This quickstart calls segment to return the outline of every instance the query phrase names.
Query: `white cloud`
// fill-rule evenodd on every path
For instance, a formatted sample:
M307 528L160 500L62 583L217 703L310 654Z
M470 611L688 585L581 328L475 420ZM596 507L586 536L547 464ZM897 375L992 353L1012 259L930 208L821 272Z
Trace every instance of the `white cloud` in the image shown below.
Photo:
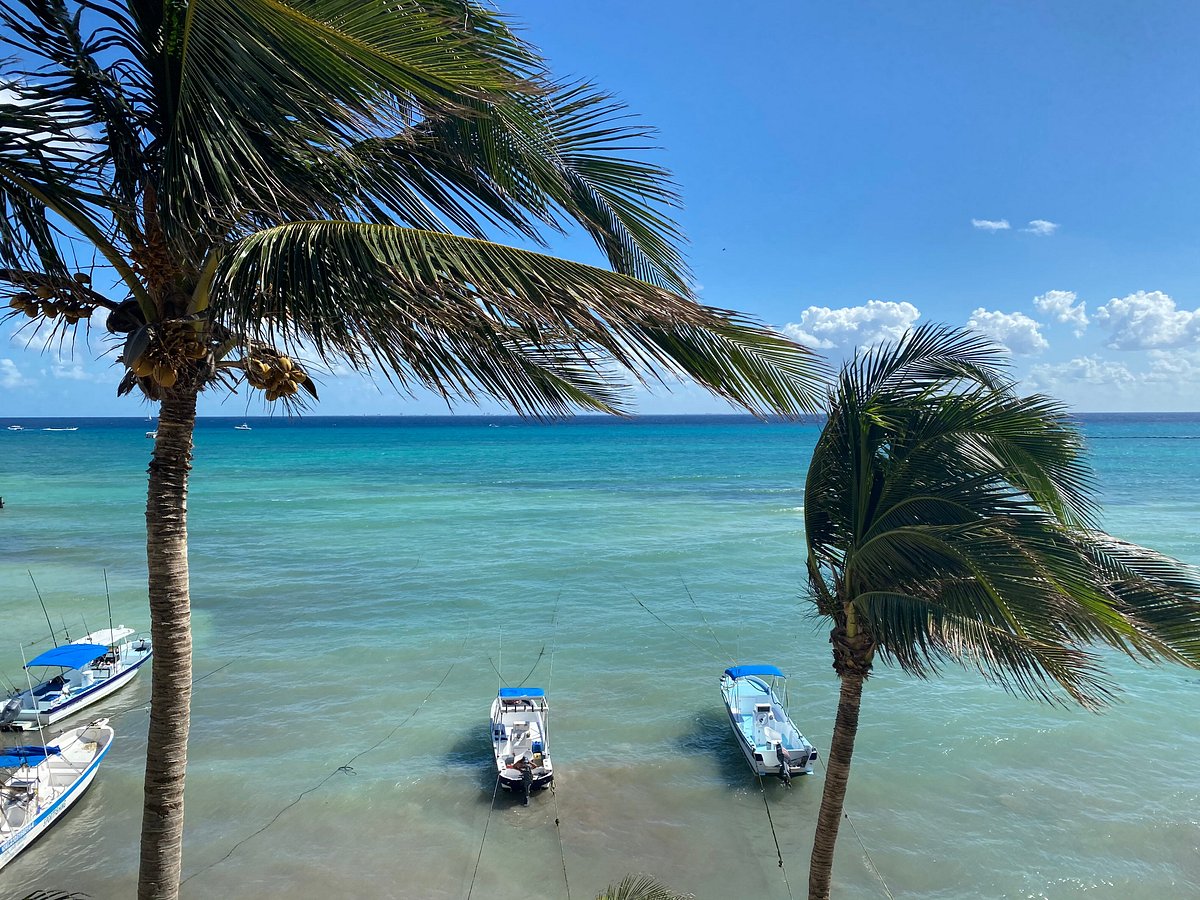
M850 350L857 346L866 346L885 341L895 341L904 335L920 317L920 311L912 303L873 300L861 306L833 309L826 307L809 307L803 312L799 323L790 323L783 328L784 332L804 345L823 350L835 348Z
M49 368L44 371L55 379L96 382L104 382L112 379L112 374L90 368L68 351L56 347L47 351L51 359Z
M1040 236L1049 236L1055 233L1059 229L1060 225L1046 220L1036 219L1030 221L1027 227L1021 230Z
M968 328L986 335L1014 353L1023 354L1032 354L1041 352L1048 348L1049 344L1040 332L1040 323L1020 312L1007 313L976 308L967 322Z
M971 223L974 228L991 232L995 232L1003 230L1009 230L1011 226L1007 219L996 220L978 219L972 218Z
M1094 318L1110 330L1109 347L1121 350L1166 349L1200 342L1200 309L1191 311L1177 309L1174 300L1161 291L1148 292L1139 291L1122 298L1114 298L1097 309Z
M9 388L14 388L30 384L31 382L26 378L22 374L13 360L8 358L0 359L0 387Z
M1086 315L1086 304L1083 300L1076 303L1077 297L1076 292L1068 291L1052 290L1034 298L1033 302L1036 309L1040 312L1048 314L1057 322L1074 325L1075 336L1082 336L1087 326L1089 321Z
M1074 358L1064 363L1050 363L1035 365L1030 371L1029 383L1039 389L1048 389L1052 392L1066 383L1084 383L1092 385L1113 387L1123 389L1133 386L1141 379L1122 363L1107 360L1095 355Z

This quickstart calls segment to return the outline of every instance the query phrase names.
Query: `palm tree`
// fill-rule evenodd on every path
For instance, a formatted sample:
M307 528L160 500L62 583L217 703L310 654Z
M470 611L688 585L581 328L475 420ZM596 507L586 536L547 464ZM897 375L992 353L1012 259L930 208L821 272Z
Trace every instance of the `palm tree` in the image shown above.
M972 334L926 325L895 344L869 351L844 366L828 399L828 417L815 448L804 491L807 567L813 603L832 624L833 666L840 679L840 695L811 860L809 897L828 898L834 850L856 736L862 689L877 656L920 678L937 675L946 662L973 668L1013 693L1044 701L1100 707L1115 691L1092 644L1108 645L1135 658L1168 660L1200 668L1200 572L1173 560L1098 531L1092 481L1080 434L1060 404L1043 396L1021 397L1005 376L998 349Z
M0 6L0 38L17 54L0 86L0 281L7 283L12 312L43 337L67 340L100 309L120 343L119 394L140 394L160 404L146 509L150 616L155 648L138 897L178 896L191 679L186 505L197 395L212 388L262 390L267 401L294 405L317 391L304 358L382 374L403 391L422 385L451 401L493 396L521 414L560 415L576 409L624 413L628 383L686 376L752 412L791 414L809 408L821 376L811 353L741 316L695 302L670 209L676 198L667 172L637 159L649 132L624 118L621 106L588 84L555 83L538 54L495 12L470 0L14 0ZM607 257L611 272L491 242L494 231L536 243L571 224L583 227Z

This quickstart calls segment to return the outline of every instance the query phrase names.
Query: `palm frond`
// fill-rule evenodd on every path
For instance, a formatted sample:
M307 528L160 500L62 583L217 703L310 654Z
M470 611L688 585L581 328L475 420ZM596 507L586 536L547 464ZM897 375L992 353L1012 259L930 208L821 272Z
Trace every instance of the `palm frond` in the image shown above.
M692 900L693 895L676 893L651 876L639 874L626 876L619 884L610 885L597 896L596 900Z
M474 3L422 0L193 0L179 21L163 25L168 35L166 71L176 73L167 131L163 197L166 226L182 241L188 230L232 228L248 220L269 224L329 211L320 182L304 176L322 154L342 154L349 163L349 145L399 131L431 115L464 108L464 101L517 88L541 71L541 61L496 14Z
M636 379L666 374L687 374L718 395L757 413L797 414L809 407L820 366L809 351L770 331L628 276L484 241L447 234L349 222L303 222L265 230L238 243L214 279L211 310L235 332L265 340L310 341L325 359L340 359L358 368L378 364L403 384L412 379L447 396L470 397L479 389L528 412L560 412L560 406L518 389L514 373L532 371L523 365L500 369L489 364L494 353L507 348L544 371L548 360L572 359L570 384L589 394L588 408L619 407L613 396L594 393L601 381L583 376L601 360L629 370Z

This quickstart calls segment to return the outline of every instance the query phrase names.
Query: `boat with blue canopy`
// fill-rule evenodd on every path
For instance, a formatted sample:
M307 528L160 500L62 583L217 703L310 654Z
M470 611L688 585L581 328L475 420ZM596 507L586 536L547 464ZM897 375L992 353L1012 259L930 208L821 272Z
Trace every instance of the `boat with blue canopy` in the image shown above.
M726 669L721 678L721 692L735 737L752 770L758 775L776 775L787 783L794 775L811 775L818 753L793 723L776 689L783 690L786 699L786 675L775 665L756 664L734 666Z
M61 734L50 744L0 747L0 870L62 816L83 794L94 778L101 762L111 745L115 733L104 718Z
M521 791L526 805L532 790L547 787L553 779L553 770L549 752L548 721L548 704L544 688L502 687L492 704L490 714L491 736L496 767L500 785L507 790Z
M106 697L132 681L139 669L152 655L151 640L122 625L93 632L80 641L57 646L40 654L25 665L26 672L39 671L36 684L27 676L31 685L24 690L14 691L0 706L0 728L8 730L27 730L54 723Z

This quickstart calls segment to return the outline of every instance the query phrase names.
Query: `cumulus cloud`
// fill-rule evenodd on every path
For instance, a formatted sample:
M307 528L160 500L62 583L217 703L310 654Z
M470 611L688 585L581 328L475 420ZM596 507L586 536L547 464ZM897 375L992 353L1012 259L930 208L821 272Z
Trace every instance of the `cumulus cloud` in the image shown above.
M996 220L978 219L972 218L971 223L974 228L991 232L995 232L1005 230L1009 230L1011 226L1007 219Z
M1049 236L1055 233L1060 226L1060 224L1040 219L1030 220L1027 227L1021 230L1040 236Z
M917 307L907 301L897 302L873 300L864 305L846 308L810 307L803 312L799 323L790 323L783 328L784 332L804 345L823 350L838 348L850 350L857 346L865 346L886 341L895 341L904 335L921 316Z
M1071 382L1122 388L1130 387L1141 379L1125 365L1093 355L1074 358L1064 363L1042 364L1032 367L1030 374L1030 382L1040 388L1053 387L1064 382Z
M50 357L50 366L42 372L56 379L78 381L103 382L107 381L112 377L111 373L106 373L87 366L84 362L67 351L57 347L47 351Z
M977 308L973 312L967 323L968 328L986 335L1012 352L1019 354L1032 354L1041 352L1048 348L1049 344L1040 332L1040 323L1020 312L1008 313Z
M1086 302L1077 300L1076 292L1069 291L1051 290L1042 295L1036 296L1033 301L1035 307L1038 311L1049 315L1059 323L1070 324L1074 326L1074 332L1077 337L1084 333L1089 321L1086 315Z
M1110 330L1109 348L1123 350L1167 349L1200 342L1200 309L1190 311L1177 309L1175 301L1165 293L1139 291L1122 298L1114 298L1097 309L1094 319Z
M0 387L7 388L14 388L29 384L29 380L23 376L13 359L5 358L0 360Z

